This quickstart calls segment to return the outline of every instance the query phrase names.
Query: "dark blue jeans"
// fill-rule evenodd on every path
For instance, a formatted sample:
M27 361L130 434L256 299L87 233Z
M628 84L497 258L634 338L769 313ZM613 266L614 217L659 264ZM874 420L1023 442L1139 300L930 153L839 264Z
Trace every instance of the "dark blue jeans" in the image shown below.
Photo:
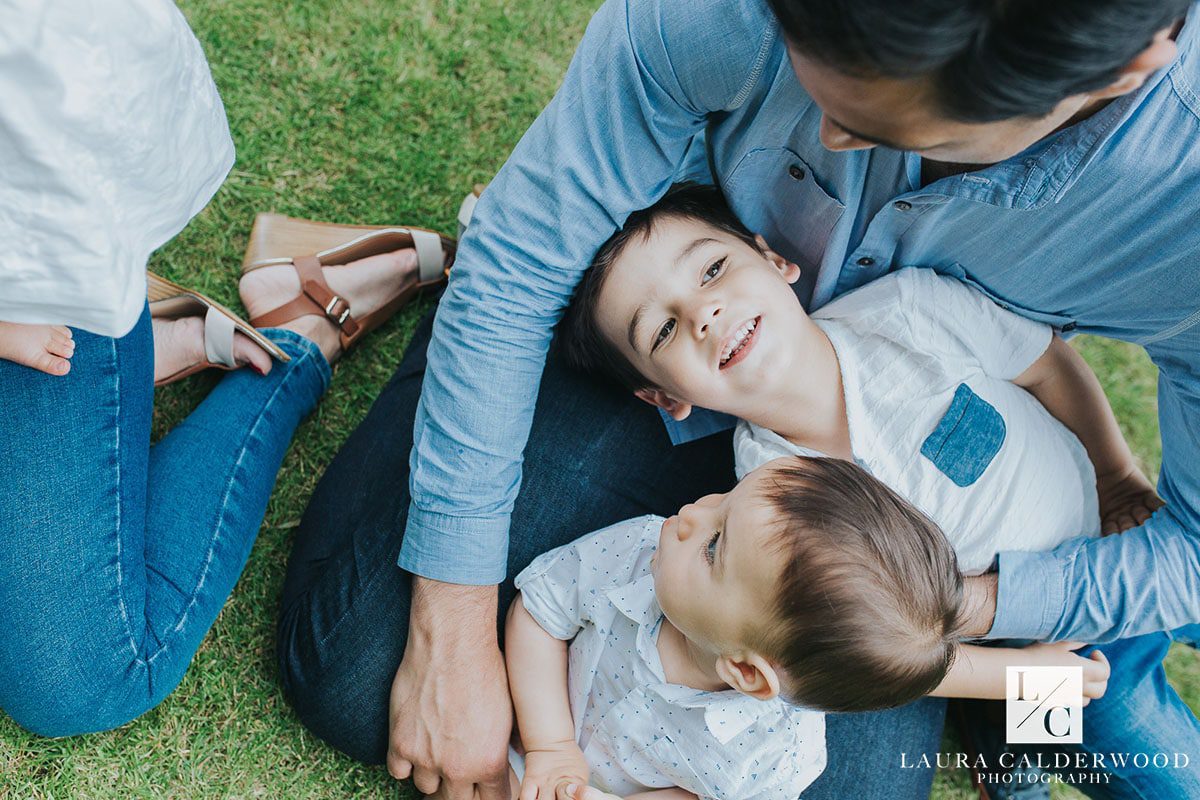
M432 317L421 323L395 375L322 477L297 532L284 589L278 648L284 688L301 719L316 735L358 760L380 764L386 756L389 688L404 651L408 623L410 577L396 566L408 508L408 460ZM551 357L544 374L525 458L523 484L512 518L507 580L499 589L501 615L515 595L511 579L538 554L616 521L645 513L669 514L704 494L729 490L734 480L729 432L672 448L657 412L625 391L571 372ZM930 699L890 712L831 716L828 726L829 767L805 798L926 798L932 781L931 771L900 770L901 752L911 761L939 746L945 708L943 701Z
M176 687L237 580L259 530L280 463L298 423L311 410L329 383L329 366L314 344L290 331L266 330L266 334L293 357L263 378L246 369L226 375L186 420L151 447L154 349L149 311L145 311L132 332L118 340L75 331L76 348L68 376L52 376L0 360L0 707L20 725L43 736L59 736L104 730L123 724L152 708Z

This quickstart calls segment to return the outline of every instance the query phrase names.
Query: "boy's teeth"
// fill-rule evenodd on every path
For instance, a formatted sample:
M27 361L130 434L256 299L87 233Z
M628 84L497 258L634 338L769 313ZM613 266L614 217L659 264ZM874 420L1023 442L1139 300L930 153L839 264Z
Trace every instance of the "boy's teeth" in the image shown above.
M749 335L756 327L756 320L750 320L740 329L735 334L734 338L723 354L721 360L722 365L741 349Z

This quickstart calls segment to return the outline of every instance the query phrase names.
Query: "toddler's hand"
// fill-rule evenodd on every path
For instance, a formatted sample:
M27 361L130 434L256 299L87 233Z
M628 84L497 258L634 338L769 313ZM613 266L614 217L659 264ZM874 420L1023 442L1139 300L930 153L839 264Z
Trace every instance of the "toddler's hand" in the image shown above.
M1104 536L1122 532L1141 525L1147 521L1154 512L1165 504L1147 478L1134 466L1130 466L1124 473L1108 476L1098 477L1097 482L1101 520L1101 532Z
M1087 645L1080 642L1056 642L1054 643L1037 643L1021 648L1029 666L1083 667L1083 705L1087 706L1092 699L1098 699L1104 695L1110 673L1110 663L1101 651L1095 650L1086 658L1073 652Z
M553 800L562 793L558 790L569 784L586 785L590 774L589 768L582 752L574 741L554 743L529 749L525 754L525 771L518 800Z

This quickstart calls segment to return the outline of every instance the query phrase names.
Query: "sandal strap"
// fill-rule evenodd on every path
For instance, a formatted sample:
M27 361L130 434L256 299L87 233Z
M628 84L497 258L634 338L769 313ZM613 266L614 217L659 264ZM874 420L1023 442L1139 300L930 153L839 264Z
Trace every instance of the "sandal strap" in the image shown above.
M204 324L204 343L207 361L212 364L233 368L237 366L233 350L236 327L234 321L215 307L210 306L207 311Z
M299 275L302 293L292 300L250 321L254 327L276 327L302 316L312 314L323 315L339 327L344 337L354 337L360 330L359 322L351 316L351 309L348 301L333 292L324 279L321 262L315 255L293 258L293 265Z
M445 267L445 257L441 238L439 234L433 232L410 228L408 231L411 237L418 259L419 280L423 284L440 279L444 275Z

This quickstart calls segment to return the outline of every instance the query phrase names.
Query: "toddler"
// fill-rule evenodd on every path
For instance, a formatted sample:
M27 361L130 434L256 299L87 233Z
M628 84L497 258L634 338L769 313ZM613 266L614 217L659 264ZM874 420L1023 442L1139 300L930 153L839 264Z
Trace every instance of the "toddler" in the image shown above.
M598 797L597 789L626 798L752 800L769 797L792 800L820 774L825 763L823 710L853 711L901 704L929 693L959 696L1002 696L1004 663L1084 665L1088 697L1104 693L1107 663L1073 656L1070 644L1039 645L1019 651L991 648L957 661L962 580L953 551L935 524L850 461L792 456L773 461L749 473L730 493L704 497L667 519L648 517L619 523L540 556L515 579L519 593L509 610L505 650L518 731L525 753L519 800Z

